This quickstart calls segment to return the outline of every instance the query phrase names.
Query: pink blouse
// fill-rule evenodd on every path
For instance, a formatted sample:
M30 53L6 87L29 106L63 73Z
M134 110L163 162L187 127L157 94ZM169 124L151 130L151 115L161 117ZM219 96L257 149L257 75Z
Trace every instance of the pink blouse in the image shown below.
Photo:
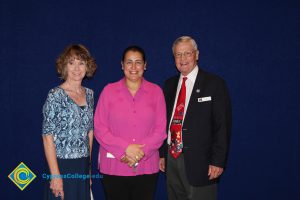
M164 96L160 87L143 79L140 87L134 97L131 94L125 84L125 79L121 79L120 81L109 84L104 88L100 96L95 113L94 122L94 134L97 140L100 144L99 151L98 164L100 168L100 172L108 175L131 176L157 173L159 170L159 154L158 150L166 137L166 110ZM145 155L135 170L120 161L121 157L125 155L125 151L129 144L146 144L143 148Z

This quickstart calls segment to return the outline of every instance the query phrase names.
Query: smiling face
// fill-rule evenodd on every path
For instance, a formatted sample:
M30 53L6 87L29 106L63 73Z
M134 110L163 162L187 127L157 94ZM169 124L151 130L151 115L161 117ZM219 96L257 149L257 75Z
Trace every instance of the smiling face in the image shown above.
M66 66L67 74L67 80L72 81L82 81L86 74L87 69L87 65L85 61L77 59L76 57L71 57L68 62Z
M197 61L199 56L199 51L194 48L191 41L183 41L178 43L177 43L175 47L174 48L174 53L175 63L177 68L181 73L183 76L187 76L195 67L197 65Z
M123 61L121 62L122 68L124 71L126 81L135 82L140 82L142 79L145 67L146 67L146 64L141 53L137 51L128 51L125 55Z

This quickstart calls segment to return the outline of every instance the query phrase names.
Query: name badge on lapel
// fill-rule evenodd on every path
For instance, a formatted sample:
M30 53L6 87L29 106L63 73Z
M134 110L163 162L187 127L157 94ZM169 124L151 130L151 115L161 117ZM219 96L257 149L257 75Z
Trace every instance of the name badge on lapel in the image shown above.
M211 100L211 96L206 97L198 98L198 102L212 101Z

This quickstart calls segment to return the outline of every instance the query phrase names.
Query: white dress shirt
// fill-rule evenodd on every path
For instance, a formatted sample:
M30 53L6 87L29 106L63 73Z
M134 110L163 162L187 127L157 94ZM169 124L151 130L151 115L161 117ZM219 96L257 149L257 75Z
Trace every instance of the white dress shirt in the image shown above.
M187 79L185 83L186 87L186 98L184 112L183 119L182 123L183 123L185 118L187 107L188 109L189 102L192 92L197 75L199 70L198 66L196 66L187 76L186 75ZM172 113L171 117L170 122L172 121L178 97L182 82L184 76L181 73L180 76L177 88L175 101L174 104ZM171 138L170 128L171 122L170 124L168 130L168 141L167 139L168 144L170 144Z

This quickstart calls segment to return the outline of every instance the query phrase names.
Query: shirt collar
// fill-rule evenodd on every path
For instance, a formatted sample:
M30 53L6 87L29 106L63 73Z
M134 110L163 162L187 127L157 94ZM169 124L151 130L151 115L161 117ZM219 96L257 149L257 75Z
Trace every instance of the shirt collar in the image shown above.
M199 69L197 64L194 69L186 76L187 78L187 80L192 81L194 83L195 82ZM180 75L180 80L181 82L184 76L181 74Z
M142 81L140 86L139 91L147 92L147 80L144 79L146 78L142 78ZM124 78L120 80L120 85L122 90L123 89L128 90L127 85L126 87L125 76Z

